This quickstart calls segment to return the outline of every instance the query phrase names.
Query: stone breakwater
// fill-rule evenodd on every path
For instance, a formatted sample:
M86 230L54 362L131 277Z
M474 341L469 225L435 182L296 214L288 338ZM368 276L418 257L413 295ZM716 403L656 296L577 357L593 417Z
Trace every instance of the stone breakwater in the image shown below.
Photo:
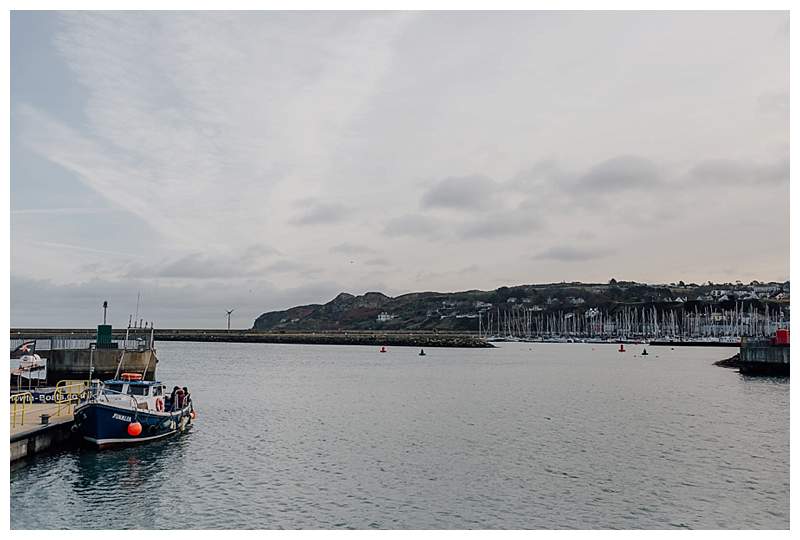
M217 342L236 343L270 343L389 346L472 348L493 348L492 344L474 335L453 333L399 332L264 332L244 330L157 329L153 332L155 341ZM92 330L82 329L12 329L11 338L44 339L54 337L68 337L72 339L94 339L95 334ZM125 330L114 330L113 339L121 339L125 335Z
M253 343L317 344L338 345L400 346L423 347L482 348L494 347L491 344L474 336L462 335L413 334L387 333L264 333L228 334L223 332L215 333L199 333L187 334L183 332L175 333L163 333L156 332L156 341L234 342Z

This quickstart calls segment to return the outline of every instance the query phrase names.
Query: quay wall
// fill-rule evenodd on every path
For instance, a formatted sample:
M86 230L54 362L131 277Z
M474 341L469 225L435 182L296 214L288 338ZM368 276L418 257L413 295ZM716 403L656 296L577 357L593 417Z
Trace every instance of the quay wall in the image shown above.
M743 339L740 349L740 370L743 374L760 375L784 375L788 376L790 371L790 349L788 345L775 345L765 341L752 341Z
M72 429L74 421L70 421L47 425L35 430L25 432L11 435L10 440L10 461L12 462L49 450L73 444L75 439Z
M51 351L42 351L42 356L47 357L47 377L49 385L65 379L88 379L90 364L90 350L53 350ZM92 377L103 380L113 378L122 355L124 351L116 349L98 349L91 355ZM144 378L152 381L155 374L157 359L151 350L144 351L125 351L120 372L127 371L141 373L147 368Z

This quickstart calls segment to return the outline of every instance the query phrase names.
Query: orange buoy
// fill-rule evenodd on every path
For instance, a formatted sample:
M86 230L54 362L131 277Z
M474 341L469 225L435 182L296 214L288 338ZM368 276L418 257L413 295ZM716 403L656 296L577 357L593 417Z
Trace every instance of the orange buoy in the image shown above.
M196 414L195 411L191 411L191 418L194 419L196 418Z
M127 431L129 435L134 437L139 436L142 432L142 425L138 422L133 422L128 424Z
M137 381L142 380L142 375L137 373L122 373L121 375L121 379L125 381Z

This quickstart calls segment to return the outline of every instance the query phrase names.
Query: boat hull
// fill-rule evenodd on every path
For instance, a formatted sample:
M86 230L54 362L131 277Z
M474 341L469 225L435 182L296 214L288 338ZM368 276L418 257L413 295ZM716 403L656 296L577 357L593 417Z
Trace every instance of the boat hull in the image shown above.
M79 435L89 444L99 449L119 446L136 445L165 438L188 429L192 422L191 405L177 411L157 413L103 403L92 402L80 405L75 411L75 428ZM143 428L138 436L129 435L128 426L133 422L139 422Z

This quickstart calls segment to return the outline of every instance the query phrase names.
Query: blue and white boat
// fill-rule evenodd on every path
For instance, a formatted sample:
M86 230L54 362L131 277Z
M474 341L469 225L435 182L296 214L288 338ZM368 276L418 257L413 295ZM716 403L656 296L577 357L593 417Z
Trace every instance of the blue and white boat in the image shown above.
M190 427L195 416L191 398L187 391L175 387L169 394L165 385L158 381L144 381L139 373L123 373L119 378L102 382L94 380L86 399L77 406L74 412L75 429L84 440L100 449L116 446L137 444L160 439L185 431Z

